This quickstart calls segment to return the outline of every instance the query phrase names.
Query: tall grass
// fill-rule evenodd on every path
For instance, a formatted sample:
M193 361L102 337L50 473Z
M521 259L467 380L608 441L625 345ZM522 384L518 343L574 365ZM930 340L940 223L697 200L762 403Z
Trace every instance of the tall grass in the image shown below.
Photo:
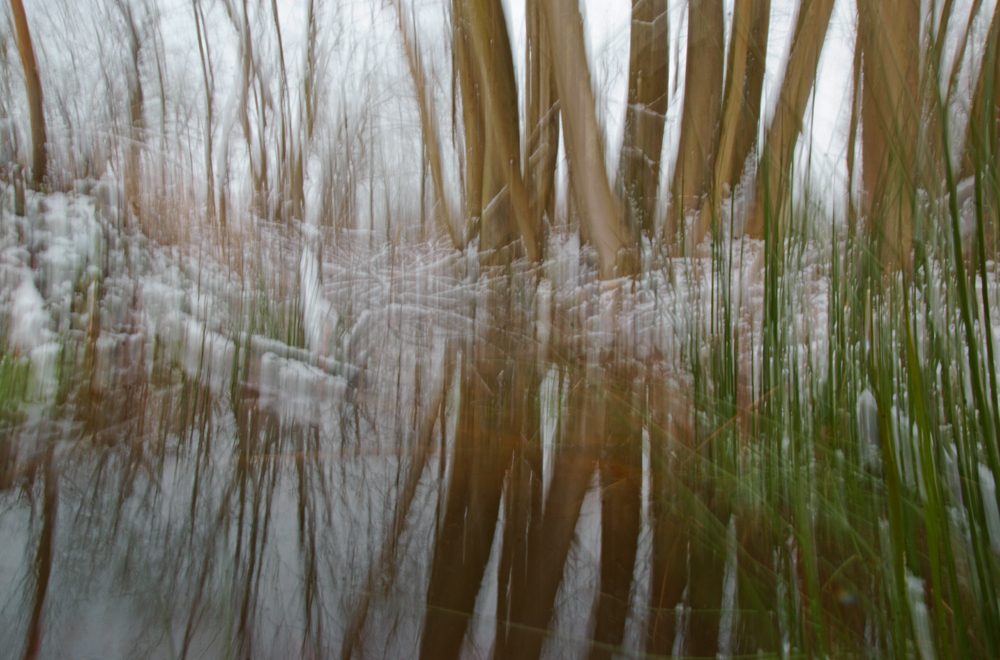
M811 655L857 653L905 657L932 652L937 657L989 657L996 652L997 555L994 510L983 498L996 499L996 366L992 343L995 246L986 243L989 202L982 185L985 167L976 170L975 255L971 265L963 253L958 191L949 161L947 195L939 204L925 204L916 219L926 231L913 272L886 275L873 256L879 252L867 238L845 240L835 222L830 246L808 245L804 225L783 236L775 219L781 211L768 202L760 331L761 361L747 360L746 369L759 369L752 398L754 424L742 428L736 443L746 465L760 465L760 472L733 474L740 493L763 492L755 504L757 523L773 534L775 593L793 597L795 611L786 611L782 635L793 647ZM715 242L712 272L722 272L713 307L719 319L692 338L691 370L706 374L712 395L697 398L705 412L720 422L731 417L733 368L723 369L727 356L740 354L732 324L733 304L726 286L733 244ZM718 472L732 472L725 434L713 434L705 450ZM864 426L861 394L873 392L878 433ZM708 345L715 356L710 370L696 357L699 347ZM813 226L822 221L806 208L804 222ZM824 297L815 298L815 284L823 283ZM815 322L826 313L826 328ZM865 460L873 449L879 461ZM877 228L879 218L866 219Z

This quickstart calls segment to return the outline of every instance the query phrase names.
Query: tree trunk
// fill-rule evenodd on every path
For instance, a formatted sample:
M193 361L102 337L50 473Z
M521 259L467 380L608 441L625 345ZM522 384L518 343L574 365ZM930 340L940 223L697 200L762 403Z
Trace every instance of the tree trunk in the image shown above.
M434 109L433 96L425 81L424 72L415 41L415 36L411 31L412 26L407 22L401 2L397 0L395 4L397 11L400 31L402 35L412 78L415 86L424 146L431 171L435 192L442 209L438 216L445 229L451 238L456 249L464 249L464 235L456 229L444 186L444 182L440 152L440 141L437 129L437 118Z
M852 105L848 131L846 159L847 174L848 228L848 238L852 239L856 235L858 211L853 195L856 166L856 146L861 110L861 53L860 42L855 48L852 70Z
M421 658L438 659L458 658L483 584L498 526L501 500L505 499L509 510L517 496L513 475L504 499L504 479L529 437L535 442L540 470L540 416L537 398L524 395L539 386L533 362L534 347L526 309L510 287L501 267L490 270L487 309L496 314L498 320L485 329L485 333L471 338L464 348L458 422L454 442L452 476L443 506L444 516L436 534L427 597L427 610L420 650ZM512 535L519 521L515 519L505 518L501 568L514 569ZM498 603L502 602L508 581L501 573L498 590ZM518 577L508 570L513 585L519 584ZM526 570L521 556L520 575ZM541 476L536 473L533 478L540 484Z
M737 0L734 9L733 30L727 60L727 69L718 150L709 195L710 204L701 207L694 231L693 244L698 244L717 222L719 209L725 194L733 192L741 177L746 159L756 140L758 130L770 10L770 0Z
M690 0L689 8L687 54L684 99L678 155L671 188L671 204L667 227L667 239L677 247L682 246L685 218L687 214L700 208L702 195L707 189L707 173L712 171L714 154L718 137L725 54L723 6L721 0Z
M29 105L33 148L32 171L32 181L35 188L40 188L47 173L47 161L46 146L47 140L42 91L37 64L22 0L10 0L16 30L19 51L25 73L26 91Z
M131 4L122 0L118 0L117 5L125 24L129 45L130 58L128 63L127 78L129 98L129 112L130 128L128 139L127 173L125 173L128 204L133 215L138 216L140 207L140 193L142 174L141 152L145 129L144 116L144 95L139 67L142 44L139 27L136 23Z
M485 113L487 125L495 129L486 131L483 182L483 199L485 206L482 214L480 234L480 250L492 253L489 258L498 264L507 264L513 255L501 252L518 236L519 228L514 217L508 179L521 176L520 139L517 92L509 34L502 5L498 0L476 3L492 36L485 51L485 64L490 80L489 91L491 102ZM525 188L523 204L527 212L526 225L531 228L536 244L541 233L530 212L530 204ZM502 125L503 130L494 130Z
M603 399L585 377L578 373L571 375L568 410L574 411L567 416L558 454L553 458L554 467L541 522L533 528L527 541L528 553L523 590L512 594L510 613L511 625L503 647L504 655L498 655L498 660L506 658L529 660L539 657L556 607L556 599L574 539L582 504L599 456L605 409Z
M754 203L747 222L746 232L750 237L760 238L764 236L766 217L779 212L789 188L789 179L795 145L801 132L803 115L814 85L818 64L834 4L833 0L802 0L777 107L769 129L756 178ZM783 227L787 223L780 221L779 226Z
M615 355L604 364L606 370L604 446L599 465L601 496L600 590L597 599L594 630L594 645L590 648L589 660L609 659L615 656L612 649L622 645L628 620L636 558L642 529L642 428L639 399L635 390L634 355Z
M916 183L914 174L920 112L919 98L920 34L920 7L909 0L859 0L859 36L862 49L862 179L864 187L862 209L869 235L880 245L877 252L885 269L910 268L913 238L912 197Z
M668 92L669 70L669 32L667 0L633 0L630 46L628 104L626 109L624 135L617 177L616 188L623 201L626 225L634 235L643 234L652 238L660 174L660 165Z
M472 72L485 98L484 114L486 118L485 129L491 137L487 141L487 153L484 159L484 184L499 174L506 186L507 195L497 199L487 199L487 192L484 187L484 225L488 222L495 224L505 221L510 232L519 231L528 257L531 261L540 261L543 248L540 229L532 222L527 190L520 166L520 138L518 124L518 102L508 35L502 8L498 0L486 3L463 0L464 12L469 22L473 61ZM513 209L514 223L509 222L509 214L502 205L508 202ZM490 204L495 201L502 207L490 209ZM500 213L488 220L487 213Z
M457 70L462 100L462 113L464 132L465 170L465 210L466 232L470 232L472 225L479 221L482 210L483 167L485 143L485 121L483 115L480 87L476 81L471 29L463 0L453 0L452 9L455 66Z
M689 400L675 400L663 371L649 370L646 379L650 455L651 489L649 507L652 529L652 547L646 653L657 656L670 656L678 633L676 607L683 602L685 588L688 581L688 548L691 534L687 501L683 495L685 485L678 477L681 465L693 444L689 417L693 407Z
M544 227L544 218L553 223L555 206L555 172L557 161L560 129L558 100L552 62L552 54L542 10L538 0L528 0L526 7L527 38L526 53L527 68L526 95L526 173L529 178L531 214L533 223L538 227Z
M701 207L693 232L692 245L698 245L711 227L715 226L724 187L728 183L733 167L733 159L742 111L749 51L750 29L749 25L751 0L737 0L734 9L732 35L727 60L727 72L723 99L718 150L714 158L714 171L709 190L709 203Z
M215 194L215 179L213 163L213 117L214 95L214 74L211 67L211 62L207 39L203 38L203 33L205 29L203 11L199 0L192 0L192 7L195 23L197 40L202 67L202 72L206 98L206 120L204 153L206 172L206 191L207 213L210 222L214 221L216 213Z
M571 184L591 240L597 249L602 279L631 274L637 270L636 258L632 251L634 241L625 225L620 220L605 168L604 152L597 121L596 111L583 35L583 23L576 0L544 0L543 9L553 51L555 75L564 123L564 135L570 166Z
M498 384L497 361L469 358L467 353L463 360L461 401L455 442L453 475L443 507L444 513L435 541L427 597L427 610L420 647L420 658L447 660L459 656L488 562L497 525L505 471L510 461L509 450L512 444L496 426L489 412L502 408L502 404L491 397L490 386Z
M751 0L749 12L749 36L747 48L743 97L738 128L728 176L728 184L732 191L742 178L745 165L751 151L757 144L758 129L761 118L761 104L766 61L771 5L770 0Z

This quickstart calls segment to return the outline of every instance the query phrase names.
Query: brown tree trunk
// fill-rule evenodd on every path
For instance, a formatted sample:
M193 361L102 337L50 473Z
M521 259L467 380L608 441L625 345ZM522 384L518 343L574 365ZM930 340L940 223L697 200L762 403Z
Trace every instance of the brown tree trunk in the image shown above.
M761 117L761 103L765 70L771 6L770 0L751 0L749 11L749 30L743 88L743 101L741 107L739 123L727 181L731 190L735 188L742 177L747 159L751 151L757 144L758 129Z
M144 95L139 67L142 43L131 5L123 0L118 0L117 5L124 21L128 36L130 59L128 63L127 79L129 96L129 112L130 128L128 139L127 173L125 173L127 197L132 214L138 216L140 207L140 192L142 173L141 154L145 128L143 111L144 107Z
M636 396L634 370L629 367L635 356L617 356L605 362L606 375L604 445L599 467L601 498L600 589L595 613L594 642L589 654L590 660L610 659L615 655L611 649L622 645L629 613L635 564L642 527L642 429L639 400Z
M472 41L471 28L465 8L464 0L453 0L452 9L455 66L457 70L462 102L462 113L464 132L465 170L464 176L465 188L465 208L466 232L470 232L473 224L478 222L482 211L483 185L483 170L485 143L485 120L483 116L483 102L475 73L475 62Z
M529 0L526 4L527 41L526 50L527 71L526 92L526 168L530 189L531 216L536 226L543 227L543 221L546 217L550 223L554 221L555 197L555 172L557 161L560 129L558 100L552 62L552 53L539 0Z
M709 203L701 207L693 232L692 245L698 245L711 226L715 226L724 186L728 184L733 168L734 152L742 114L750 38L750 12L752 0L737 0L735 6L731 41L728 53L726 80L723 99L718 150L714 158L714 170L709 189Z
M795 146L801 131L803 115L814 84L818 64L834 4L833 0L802 0L776 111L768 132L755 184L755 201L747 222L746 233L753 238L764 237L765 219L771 214L778 213L789 189L788 183ZM778 226L786 225L783 221Z
M505 471L510 461L511 442L505 436L505 429L498 429L490 412L502 408L502 403L492 398L490 386L498 384L498 360L471 358L467 355L463 360L460 411L453 458L452 478L444 505L444 515L436 535L427 596L427 610L420 647L420 658L445 660L459 657L462 645L487 566L497 525Z
M544 639L555 611L556 599L575 534L582 504L599 456L605 410L603 399L585 377L575 374L568 398L570 412L558 454L554 458L554 469L545 503L543 518L527 540L528 553L523 590L513 594L510 612L511 625L503 648L504 654L497 659L531 660L540 656Z
M508 179L513 177L515 172L521 178L520 139L517 91L508 29L500 0L480 1L477 4L488 27L491 38L485 51L487 68L491 79L489 91L491 102L486 112L486 125L492 127L503 126L505 130L486 130L483 182L483 199L485 206L482 216L480 234L480 250L492 252L496 264L509 264L511 254L500 253L517 237L519 231L509 193ZM540 236L539 228L530 212L530 201L526 196L523 202L527 211L527 224L535 234L536 245ZM500 145L500 140L510 141Z
M619 216L616 203L609 184L605 167L604 151L597 122L596 111L583 35L583 23L576 0L544 0L543 9L553 51L555 75L564 123L564 136L570 165L571 185L591 241L597 249L602 279L633 274L637 269L637 260L633 252L634 240Z
M528 540L538 536L543 516L543 488L544 474L542 458L541 415L541 374L537 364L531 357L514 365L514 390L512 419L522 418L520 441L513 452L504 500L505 506L503 536L498 571L498 585L494 658L507 658L507 641L511 631L512 604L516 595L525 594L529 588L527 581L529 554Z
M652 237L660 174L660 164L668 96L669 64L668 0L633 0L630 45L628 103L626 110L624 135L617 177L616 189L624 204L625 222L634 235L642 234Z
M46 451L42 467L42 472L45 482L42 515L42 528L38 538L37 551L33 563L35 583L31 613L26 639L24 660L36 660L40 655L45 630L44 621L45 607L55 555L55 537L58 507L58 469L55 465L54 450L50 448Z
M688 581L688 558L691 533L690 508L684 495L685 484L679 478L681 463L687 456L693 443L689 418L692 407L689 400L675 400L667 383L666 373L652 369L647 375L646 382L649 416L648 424L651 474L650 513L652 528L652 551L650 575L650 597L646 652L656 656L671 656L677 632L676 606L683 601L684 590Z
M727 71L718 149L710 191L710 203L701 208L694 231L693 244L698 244L717 221L720 205L725 194L733 191L741 178L745 162L756 140L758 130L770 10L770 0L737 0L734 10L733 31L727 58Z
M441 206L441 212L437 216L451 238L456 249L464 249L464 235L456 228L444 186L444 182L440 151L440 141L437 129L437 119L434 107L432 92L426 84L424 72L415 40L415 35L411 33L412 26L407 22L401 2L397 0L395 4L399 22L399 28L402 35L412 78L415 85L424 146L431 173L436 195Z
M847 196L848 204L848 237L852 238L856 235L858 211L853 195L856 166L856 150L857 132L859 127L861 108L861 53L860 44L856 44L852 69L852 105L848 131L846 159L848 192Z
M436 536L427 597L427 611L421 643L421 657L437 660L458 657L482 586L496 534L506 475L528 436L535 441L540 470L540 417L537 398L525 395L539 386L533 364L534 347L525 310L509 287L501 269L492 269L487 307L501 320L487 328L484 336L472 337L464 351L458 423L454 440L452 476L444 506L444 516ZM526 570L521 556L518 575L514 575L513 539L518 523L516 518L505 518L498 603L502 602L508 579L502 574L505 567L514 586ZM512 475L507 492L508 513L518 495Z
M868 232L879 245L878 252L884 269L910 268L913 237L912 214L912 196L916 183L914 175L919 123L920 14L918 5L908 0L859 0L859 38L862 49L862 176L863 186L862 209Z
M499 175L506 186L506 193L502 198L488 199L484 186L484 228L488 221L495 228L504 222L511 233L518 232L523 241L527 257L533 262L541 259L543 248L540 228L532 222L527 189L520 167L520 138L518 124L518 102L507 28L500 2L496 0L486 3L463 0L463 14L468 17L471 38L472 74L484 97L485 132L489 132L490 137L487 142L487 153L484 158L484 183L488 183ZM507 212L504 206L508 201L514 213ZM512 224L508 219L511 214L515 220ZM494 200L499 206L489 207ZM486 215L498 213L487 220ZM495 244L495 240L488 240L487 244Z
M47 142L42 90L34 51L22 0L10 0L16 30L19 51L25 74L27 96L29 105L33 148L32 171L32 180L35 188L40 188L47 173L47 161L46 146Z
M687 56L684 97L679 148L671 189L671 203L667 226L667 239L677 247L682 247L685 218L687 214L700 208L702 195L707 189L707 173L711 172L718 137L723 81L725 52L723 6L721 0L689 0Z

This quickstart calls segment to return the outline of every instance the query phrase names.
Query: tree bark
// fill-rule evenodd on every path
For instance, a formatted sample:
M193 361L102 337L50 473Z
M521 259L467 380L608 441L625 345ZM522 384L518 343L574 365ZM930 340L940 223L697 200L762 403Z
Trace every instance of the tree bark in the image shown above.
M660 174L660 164L668 96L669 66L668 0L633 0L630 45L628 103L626 110L624 135L617 177L616 188L624 203L625 222L634 235L643 234L652 238Z
M555 171L557 163L560 129L558 100L552 62L552 53L539 0L528 0L526 4L527 41L526 48L527 71L526 94L526 170L529 181L531 216L536 227L544 227L544 218L553 223L555 206Z
M690 0L689 7L687 52L684 99L678 155L671 188L671 204L667 227L667 240L679 248L683 242L684 224L687 213L700 209L702 194L707 190L707 173L711 172L718 137L723 81L725 52L723 6L721 0Z
M859 36L862 49L862 177L863 185L862 210L870 236L879 245L878 252L884 269L910 268L913 237L912 196L915 187L916 147L919 131L920 14L918 5L908 0L859 0Z
M803 115L814 85L818 65L834 4L833 0L802 0L777 107L767 137L756 178L754 204L747 223L746 232L751 237L760 238L764 236L766 217L779 212L789 187L789 179L795 145L801 132ZM781 218L778 227L784 227L787 223Z
M727 60L727 68L718 150L714 160L714 171L709 191L709 204L701 207L694 229L692 244L698 245L711 227L715 226L724 187L729 185L733 174L736 140L741 130L749 130L750 126L744 127L740 126L745 107L744 90L747 80L747 69L750 47L750 17L752 0L737 0L734 9L733 30Z
M532 221L526 184L520 168L520 142L516 88L508 35L502 8L498 0L486 3L463 0L465 13L469 21L473 66L472 71L485 99L484 114L486 118L484 133L488 132L487 153L484 159L484 182L499 173L507 188L507 196L495 200L499 205L509 202L513 211L514 223L509 222L510 213L504 208L489 208L494 199L487 199L487 192L484 187L484 227L487 222L496 224L506 219L510 232L520 232L529 261L540 261L542 254L541 231ZM486 214L500 212L500 217L485 218Z
M676 608L683 600L688 578L688 550L691 534L687 501L683 496L685 484L680 481L680 461L685 458L693 445L690 420L691 402L685 399L679 400L673 395L662 371L652 369L645 377L648 403L651 486L649 509L652 528L652 548L646 653L656 656L671 656L677 632Z
M483 167L485 143L485 120L483 116L483 103L476 79L471 29L463 0L453 0L452 13L455 66L457 70L462 102L462 115L464 131L465 169L465 210L466 232L470 232L473 224L479 221L482 210Z
M33 152L32 165L32 181L35 188L40 188L47 173L46 132L42 89L36 60L29 29L22 0L10 0L15 25L19 52L24 70L32 133Z
M564 137L570 165L571 184L591 240L598 252L602 280L632 274L637 270L636 256L632 253L634 241L619 215L606 173L603 147L597 122L596 111L583 35L583 23L576 0L544 0L543 9L553 51L555 75L564 123Z
M554 459L554 467L541 522L530 533L523 591L512 594L511 623L500 660L505 658L531 660L540 656L544 639L555 611L556 600L576 531L582 504L599 456L605 409L603 399L592 385L580 373L574 373L569 393L569 410L577 411L568 416L560 449Z
M508 263L513 255L501 252L517 237L519 230L509 192L514 188L507 185L510 178L522 176L520 150L518 99L509 34L503 9L499 0L481 1L476 3L491 36L484 50L484 62L489 82L490 103L485 113L486 125L495 129L486 131L483 183L483 199L485 206L481 219L480 250L491 252L490 258L499 265ZM530 211L527 187L523 186L525 199L518 201L527 213L526 224L539 248L540 229Z
M622 646L628 619L639 539L642 531L642 430L639 398L635 389L635 373L629 365L634 363L631 355L616 355L605 363L606 374L604 444L599 466L601 502L600 589L595 610L594 643L589 652L590 660L610 660L615 655L611 649Z
M758 143L757 137L759 124L762 116L761 105L768 39L771 0L751 0L749 12L749 36L747 48L745 74L743 89L743 100L733 154L731 159L728 180L729 187L732 191L742 178L746 163L751 151Z

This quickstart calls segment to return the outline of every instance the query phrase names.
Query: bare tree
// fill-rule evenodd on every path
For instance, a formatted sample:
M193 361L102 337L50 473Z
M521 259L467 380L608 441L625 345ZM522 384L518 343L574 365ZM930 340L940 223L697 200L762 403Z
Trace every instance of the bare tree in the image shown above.
M634 234L652 235L660 175L660 163L668 95L669 67L669 32L667 0L633 0L630 41L628 103L625 118L624 134L615 189L624 201L626 224Z
M529 259L536 262L542 258L542 230L533 222L526 185L521 170L519 124L517 120L518 103L508 31L502 8L498 0L483 3L466 0L463 4L463 15L467 17L471 35L472 74L479 84L484 104L486 152L484 158L483 218L482 225L490 235L482 242L489 250L506 245L505 230L512 237L519 233ZM508 200L512 213L506 211ZM498 187L502 181L507 190Z
M756 179L754 206L747 220L746 233L754 237L763 237L765 229L765 220L768 215L778 213L789 187L788 179L791 171L794 149L802 128L803 114L811 94L822 49L834 4L833 0L802 0L788 60L774 117L768 130Z
M920 11L918 5L908 0L859 0L859 40L862 50L862 179L864 187L862 209L868 232L880 244L879 253L884 268L910 268L913 235L912 216L912 198L916 184L915 176L919 123Z
M690 0L688 7L688 34L684 97L677 160L671 187L671 203L667 226L667 241L676 244L683 236L684 220L687 213L698 210L701 204L701 197L706 190L706 174L712 171L714 153L716 148L722 93L725 54L723 9L721 0Z
M237 0L225 0L224 5L237 36L239 67L239 101L236 113L248 147L247 152L253 190L253 204L257 213L262 217L268 217L270 210L268 175L269 171L267 135L268 118L273 112L273 99L265 77L261 75L262 64L256 52L247 0L243 0L241 6L236 5ZM250 121L256 119L255 124Z
M213 71L202 6L200 0L192 0L192 9L195 21L197 40L202 69L205 98L206 114L204 142L204 153L206 172L206 194L208 217L210 221L214 221L216 215L215 194L215 179L213 163L213 128L214 98L215 88ZM224 226L224 214L221 219Z
M25 75L27 96L29 105L33 147L32 170L32 180L35 187L40 187L46 175L47 163L46 145L47 141L42 89L36 59L22 0L10 0L16 30L19 51Z
M533 225L543 228L543 218L554 219L555 194L555 178L560 130L558 99L552 63L552 54L545 20L539 0L528 0L526 7L526 83L525 87L526 123L525 130L526 138L525 153L527 160L525 170L528 177L532 219Z
M770 10L770 0L737 0L735 4L731 39L728 53L718 151L714 159L714 172L710 183L709 204L702 206L694 230L693 243L697 244L715 223L722 198L727 191L733 191L741 178L745 162L757 139Z
M126 0L116 0L115 4L123 20L128 44L128 59L126 63L126 72L129 102L129 128L127 156L126 187L127 198L133 214L139 214L139 192L141 177L141 152L145 129L143 110L144 106L144 97L140 69L140 57L143 44L142 29L137 21L131 1Z
M543 7L553 52L555 76L561 105L567 154L571 164L570 171L573 194L584 218L588 233L598 252L602 279L634 273L638 265L633 251L634 241L627 226L620 219L605 169L604 151L598 126L595 105L583 36L583 21L575 0L544 0Z
M471 28L465 9L464 0L453 0L452 7L453 42L455 64L461 96L461 103L464 133L464 146L465 220L468 228L479 222L483 204L483 170L485 143L485 119L483 115L483 100L476 79Z
M437 117L434 109L433 96L425 80L425 75L415 40L415 35L403 9L401 1L397 0L395 4L397 11L400 31L403 37L407 58L416 89L425 155L430 166L435 192L442 208L441 221L457 249L462 249L464 245L463 235L455 226L445 190L440 152L440 141L437 130Z

